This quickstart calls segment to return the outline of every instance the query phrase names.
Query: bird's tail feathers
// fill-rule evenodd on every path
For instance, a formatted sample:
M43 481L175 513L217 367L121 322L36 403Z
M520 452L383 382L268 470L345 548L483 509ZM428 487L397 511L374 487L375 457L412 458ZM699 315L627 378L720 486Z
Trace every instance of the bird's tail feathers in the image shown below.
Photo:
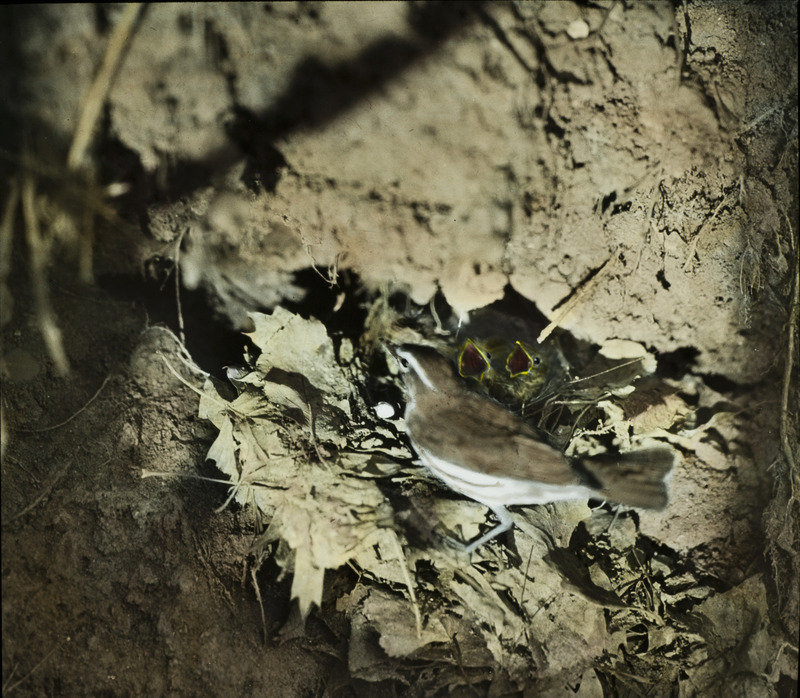
M599 494L611 501L631 507L654 509L663 509L668 503L667 477L673 468L675 460L675 452L664 447L634 451L622 454L606 454L582 457L578 462L578 469L586 479L587 484L598 490Z

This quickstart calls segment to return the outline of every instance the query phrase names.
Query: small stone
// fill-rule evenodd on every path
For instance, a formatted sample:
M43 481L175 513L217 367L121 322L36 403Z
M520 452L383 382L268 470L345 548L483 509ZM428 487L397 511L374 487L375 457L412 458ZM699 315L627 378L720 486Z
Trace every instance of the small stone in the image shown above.
M569 37L574 40L584 39L588 37L590 32L590 26L583 20L575 20L568 25L566 32Z

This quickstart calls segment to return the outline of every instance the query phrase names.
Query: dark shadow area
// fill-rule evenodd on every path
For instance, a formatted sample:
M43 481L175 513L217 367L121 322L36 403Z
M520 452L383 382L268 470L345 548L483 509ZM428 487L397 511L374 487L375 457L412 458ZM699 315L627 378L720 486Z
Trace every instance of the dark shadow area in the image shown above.
M658 361L658 375L663 378L668 378L678 380L684 375L690 367L694 365L699 353L698 349L694 347L683 347L670 352L659 354Z
M312 267L296 272L293 283L306 291L303 300L297 302L283 301L282 307L305 318L314 317L325 325L337 351L342 339L346 337L356 345L363 331L369 299L356 274L348 269L340 273L337 284L333 286ZM241 363L246 347L252 355L257 352L245 334L232 328L227 320L214 312L214 304L202 286L195 290L180 289L180 306L187 349L201 368L219 378L227 381L223 366ZM106 276L97 279L97 285L113 297L143 305L149 325L163 325L179 336L179 312L176 296L173 259L155 256L149 259L144 277ZM262 307L254 310L269 313L272 308Z
M224 366L240 363L249 341L246 336L231 329L227 323L213 313L206 293L202 288L192 291L181 288L180 297L186 347L198 366L212 375L227 382ZM149 326L160 325L167 327L178 336L180 332L174 280L172 276L172 260L155 258L150 261L154 273L145 278L117 277L99 277L96 284L113 298L129 301L143 306Z
M333 284L322 276L321 272L313 267L295 272L293 284L307 291L300 302L285 300L280 304L288 310L305 318L314 317L323 323L337 347L341 339L345 337L356 343L363 332L369 300L368 295L356 273L348 269L341 270Z
M123 201L123 210L135 204L144 208L155 200L170 201L186 196L223 174L244 157L247 161L243 181L252 190L274 190L287 163L274 143L285 136L302 129L321 129L358 103L378 91L387 83L436 50L456 33L478 18L483 2L432 2L410 6L409 21L419 39L413 40L385 37L364 48L354 59L329 64L317 56L310 56L299 63L286 89L270 107L259 113L238 107L226 128L234 144L208 152L196 159L172 160L167 166L167 171L144 175L134 159L108 132L107 123L98 142L97 160L104 163L109 181L128 181L133 185ZM22 105L12 113L6 106L0 112L0 144L0 149L14 157L19 155L17 113L22 113L27 102L25 87L28 83L21 41L29 24L40 19L38 8L13 7L2 9L0 52L4 65L18 66L0 81L6 104ZM48 135L37 133L33 136L48 142ZM102 13L97 17L100 24L106 22Z

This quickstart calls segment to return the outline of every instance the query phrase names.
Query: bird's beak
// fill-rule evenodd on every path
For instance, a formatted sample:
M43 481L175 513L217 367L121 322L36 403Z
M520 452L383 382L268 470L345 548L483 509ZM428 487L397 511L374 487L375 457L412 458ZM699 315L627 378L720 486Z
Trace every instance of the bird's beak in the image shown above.
M400 360L393 346L389 343L381 342L381 346L385 352L392 356L396 360Z
M386 353L393 358L397 365L398 369L400 369L402 365L400 359L393 346L388 343L382 342L381 346Z

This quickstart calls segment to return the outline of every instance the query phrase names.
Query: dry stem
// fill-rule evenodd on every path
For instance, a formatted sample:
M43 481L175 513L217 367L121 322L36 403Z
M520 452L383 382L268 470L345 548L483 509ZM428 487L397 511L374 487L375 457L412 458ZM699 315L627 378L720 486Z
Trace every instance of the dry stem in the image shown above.
M130 36L141 6L141 3L128 3L110 38L102 64L84 99L84 103L68 156L67 165L70 170L77 170L82 164L105 99L126 45Z
M617 251L615 250L603 263L595 274L576 289L555 315L554 319L542 331L537 338L537 343L542 344L545 339L573 312L578 305L593 293L600 280L606 277L614 266L613 261L616 257Z
M789 318L787 355L785 365L781 404L781 412L780 431L783 454L786 459L790 477L791 495L793 499L800 495L800 470L789 440L790 395L791 391L793 365L796 357L795 337L798 331L798 316L800 312L800 260L796 261L793 283L794 289L790 305ZM794 233L789 225L792 238Z
M58 375L63 377L69 373L69 363L63 347L61 331L56 322L50 300L46 277L46 269L49 251L41 234L35 199L35 185L33 176L26 170L22 183L22 205L28 248L31 283L36 306L40 329L45 343Z

